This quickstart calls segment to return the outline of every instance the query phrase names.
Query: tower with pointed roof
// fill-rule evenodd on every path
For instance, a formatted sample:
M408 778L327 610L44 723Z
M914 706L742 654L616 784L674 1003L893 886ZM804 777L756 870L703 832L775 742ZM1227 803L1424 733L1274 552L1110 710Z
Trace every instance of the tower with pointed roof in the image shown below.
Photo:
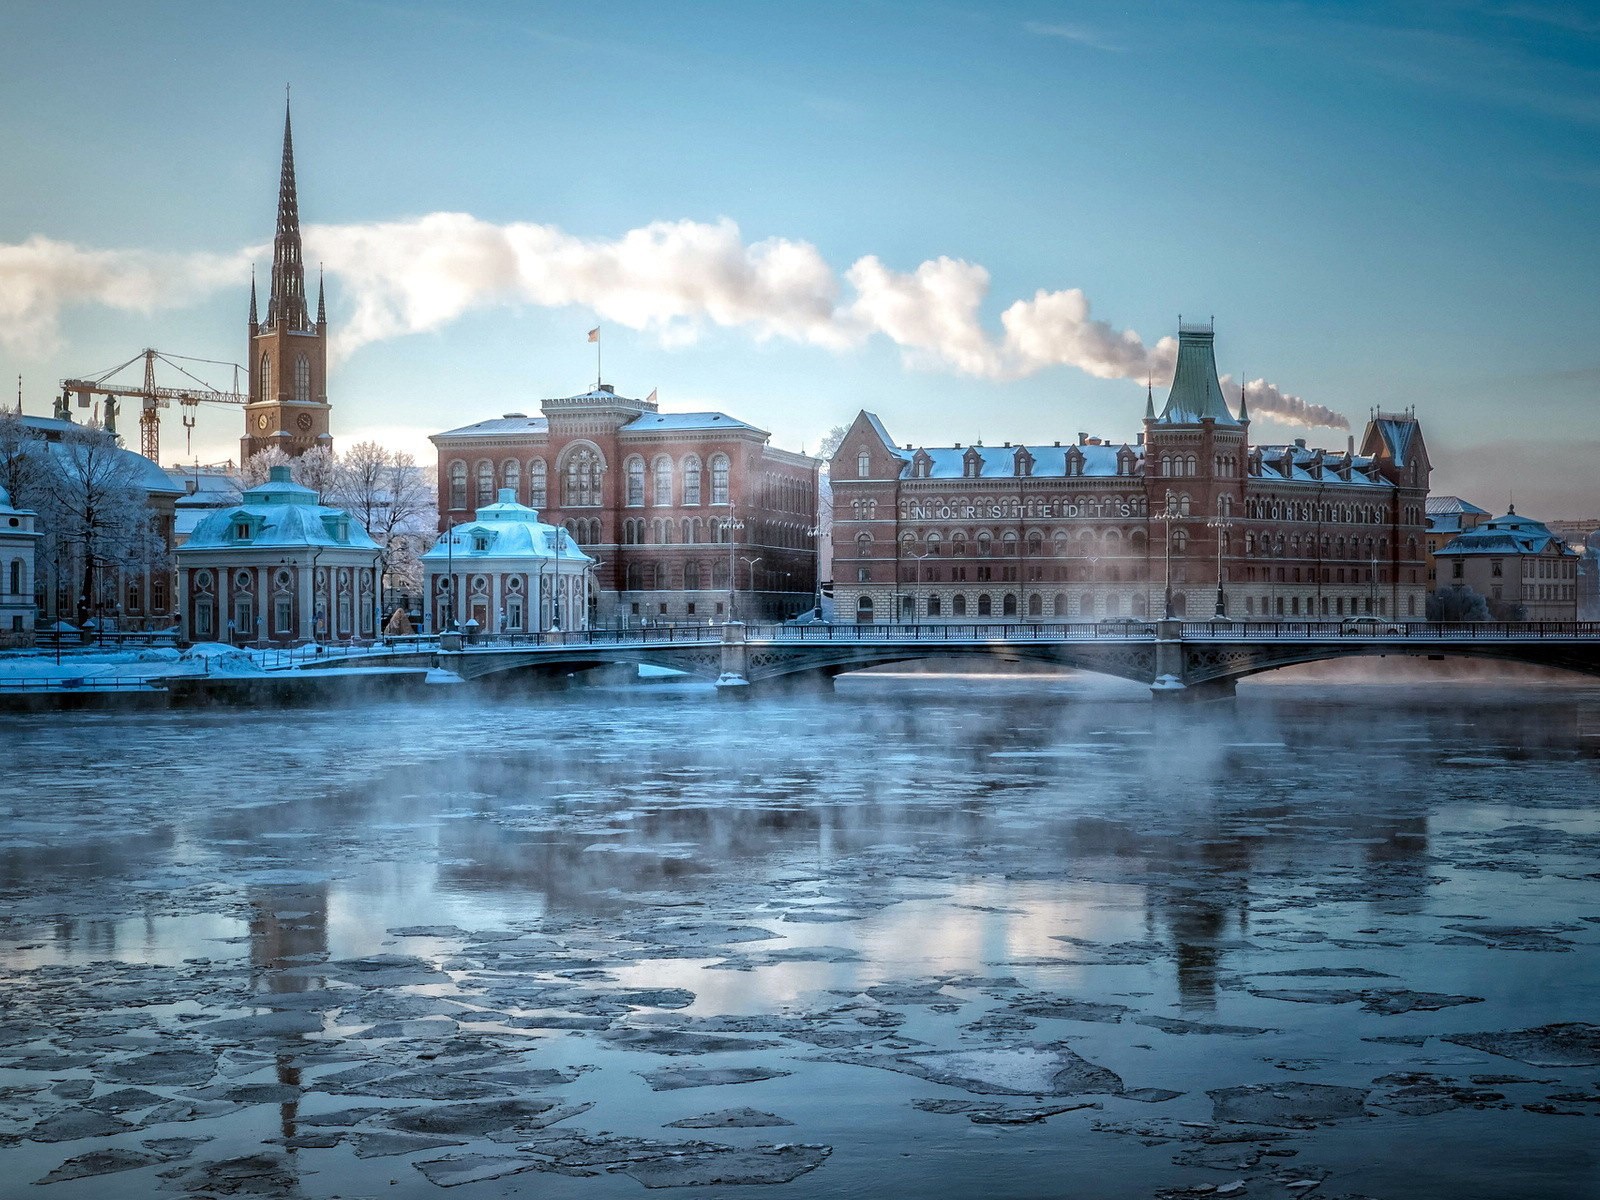
M252 277L249 318L249 397L245 409L245 429L241 444L242 461L275 445L293 458L319 446L331 446L327 392L327 321L320 277L315 321L309 314L299 217L290 113L286 102L276 226L268 297L262 314Z

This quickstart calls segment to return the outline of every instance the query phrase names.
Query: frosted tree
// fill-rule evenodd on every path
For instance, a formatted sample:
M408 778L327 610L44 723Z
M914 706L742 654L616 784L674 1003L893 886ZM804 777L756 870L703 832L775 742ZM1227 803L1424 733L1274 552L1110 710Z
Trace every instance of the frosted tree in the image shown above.
M0 411L0 485L10 496L16 507L37 509L38 505L45 502L43 491L48 472L48 452L43 438L27 426L20 414L10 410Z
M117 583L128 575L144 575L168 569L168 548L160 532L141 477L143 459L122 450L113 436L97 428L78 428L65 432L48 457L48 478L43 489L50 510L41 514L45 532L44 553L55 562L67 564L79 583L77 603L79 622L115 603Z
M292 466L292 459L281 449L274 446L253 455L243 463L240 474L243 485L246 489L258 486L268 481L272 467L280 466Z
M377 543L388 548L398 536L432 528L436 523L434 490L409 453L388 450L376 442L356 443L338 460L330 502L347 511L361 523Z

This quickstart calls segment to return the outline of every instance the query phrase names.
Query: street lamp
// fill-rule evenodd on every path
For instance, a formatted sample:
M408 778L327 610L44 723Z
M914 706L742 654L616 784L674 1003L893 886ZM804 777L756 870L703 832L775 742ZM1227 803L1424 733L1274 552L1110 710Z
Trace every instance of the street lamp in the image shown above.
M817 543L817 539L826 532L826 527L822 525L817 525L805 529L806 536L814 541L811 550L813 556L814 574L815 611L818 618L822 617L822 604L820 558L820 547Z
M1207 528L1215 531L1217 543L1217 591L1215 613L1215 618L1219 620L1227 619L1223 571L1223 548L1226 531L1233 527L1233 521L1223 517L1217 517L1206 521Z
M1166 620L1174 619L1172 584L1171 553L1173 536L1172 523L1180 519L1175 497L1169 490L1166 494L1166 509L1153 515L1153 519L1164 523L1165 578L1163 615Z
M1369 586L1368 615L1376 615L1376 575L1377 559L1374 553L1369 562Z
M753 593L757 592L754 570L755 566L763 560L760 556L748 557L740 556L738 560L746 565L749 584L749 590Z
M736 547L735 534L745 527L745 523L730 514L721 520L720 527L723 537L728 545L728 610L727 619L730 623L734 620L736 596L736 564L735 555Z
M447 587L445 595L445 609L444 632L451 632L454 626L454 604L455 584L453 572L453 553L455 520L451 519L448 524L446 536L447 544ZM315 579L313 571L313 587L315 587Z

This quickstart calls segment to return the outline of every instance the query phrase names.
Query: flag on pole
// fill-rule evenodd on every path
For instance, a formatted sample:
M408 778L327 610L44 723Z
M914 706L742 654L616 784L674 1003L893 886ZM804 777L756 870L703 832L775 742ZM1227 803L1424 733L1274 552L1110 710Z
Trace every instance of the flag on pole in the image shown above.
M653 388L652 391L647 398L646 403L653 404L657 401L657 389Z
M590 330L587 336L587 341L591 343L598 343L600 339L600 326Z

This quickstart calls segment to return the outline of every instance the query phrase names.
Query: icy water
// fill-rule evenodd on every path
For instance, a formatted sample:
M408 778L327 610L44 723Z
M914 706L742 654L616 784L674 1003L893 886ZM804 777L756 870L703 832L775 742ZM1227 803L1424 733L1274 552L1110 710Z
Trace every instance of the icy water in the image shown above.
M835 695L723 703L698 687L481 695L342 710L48 715L0 720L0 1194L70 1198L175 1194L608 1198L679 1186L679 1194L817 1197L1600 1196L1600 689L1260 685L1230 704L1158 710L1138 690L1032 679L844 680Z

